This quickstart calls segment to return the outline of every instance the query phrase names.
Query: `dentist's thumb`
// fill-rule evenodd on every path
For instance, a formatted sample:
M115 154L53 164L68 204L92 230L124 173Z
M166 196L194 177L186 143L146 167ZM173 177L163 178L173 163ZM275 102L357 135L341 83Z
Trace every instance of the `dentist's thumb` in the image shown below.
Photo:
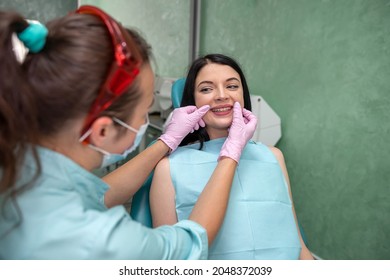
M194 114L195 114L200 117L202 117L209 111L210 107L209 105L205 105L201 107L194 112Z
M203 116L209 111L210 107L209 105L204 105L191 114L191 118L192 117L194 121L198 122L199 126L201 127L205 127L205 124L203 120L202 119Z

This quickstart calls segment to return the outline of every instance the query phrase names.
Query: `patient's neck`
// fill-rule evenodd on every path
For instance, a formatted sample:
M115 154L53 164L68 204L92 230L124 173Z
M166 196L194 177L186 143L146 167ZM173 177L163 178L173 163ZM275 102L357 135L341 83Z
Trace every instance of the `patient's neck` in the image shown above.
M228 135L228 130L226 129L219 129L206 127L206 130L210 138L210 140L221 138L227 137Z

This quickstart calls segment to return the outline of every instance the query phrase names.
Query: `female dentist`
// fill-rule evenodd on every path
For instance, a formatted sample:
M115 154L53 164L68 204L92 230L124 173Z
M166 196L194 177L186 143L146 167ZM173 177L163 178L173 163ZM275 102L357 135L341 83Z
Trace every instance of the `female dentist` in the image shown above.
M257 119L252 115L243 116L240 106L236 103L233 123L216 167L189 218L174 225L149 229L132 220L121 204L135 193L161 158L175 150L183 138L190 132L205 125L201 118L209 110L208 106L197 109L191 106L174 111L172 120L158 141L129 162L102 180L94 175L90 171L123 158L138 145L148 123L148 109L153 101L153 73L149 61L149 54L145 41L134 32L128 32L104 11L92 6L81 6L78 10L66 16L51 21L45 26L27 21L17 13L0 11L0 75L2 79L0 89L0 259L207 259L208 246L216 235L224 217L232 181L237 164L237 158L254 132ZM26 59L17 51L17 38L29 49Z

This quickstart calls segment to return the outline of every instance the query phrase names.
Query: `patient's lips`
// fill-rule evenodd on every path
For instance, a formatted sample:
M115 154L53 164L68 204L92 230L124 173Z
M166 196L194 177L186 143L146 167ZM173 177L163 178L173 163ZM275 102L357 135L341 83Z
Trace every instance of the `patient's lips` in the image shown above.
M215 115L220 116L224 116L229 115L232 111L233 106L228 104L224 104L226 105L221 105L213 107L209 110L212 111Z

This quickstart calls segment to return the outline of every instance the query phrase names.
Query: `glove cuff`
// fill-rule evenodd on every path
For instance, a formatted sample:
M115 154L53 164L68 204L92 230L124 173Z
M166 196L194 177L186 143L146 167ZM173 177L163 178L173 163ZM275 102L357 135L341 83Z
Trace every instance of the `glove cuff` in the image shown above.
M173 138L166 134L162 134L158 139L162 141L171 149L171 154L178 146L179 145L175 143L178 142Z
M218 158L218 161L222 159L222 157L228 157L234 160L238 163L241 156L242 150L241 148L236 147L233 145L229 145L229 141L225 141L224 145L222 146L221 151Z

